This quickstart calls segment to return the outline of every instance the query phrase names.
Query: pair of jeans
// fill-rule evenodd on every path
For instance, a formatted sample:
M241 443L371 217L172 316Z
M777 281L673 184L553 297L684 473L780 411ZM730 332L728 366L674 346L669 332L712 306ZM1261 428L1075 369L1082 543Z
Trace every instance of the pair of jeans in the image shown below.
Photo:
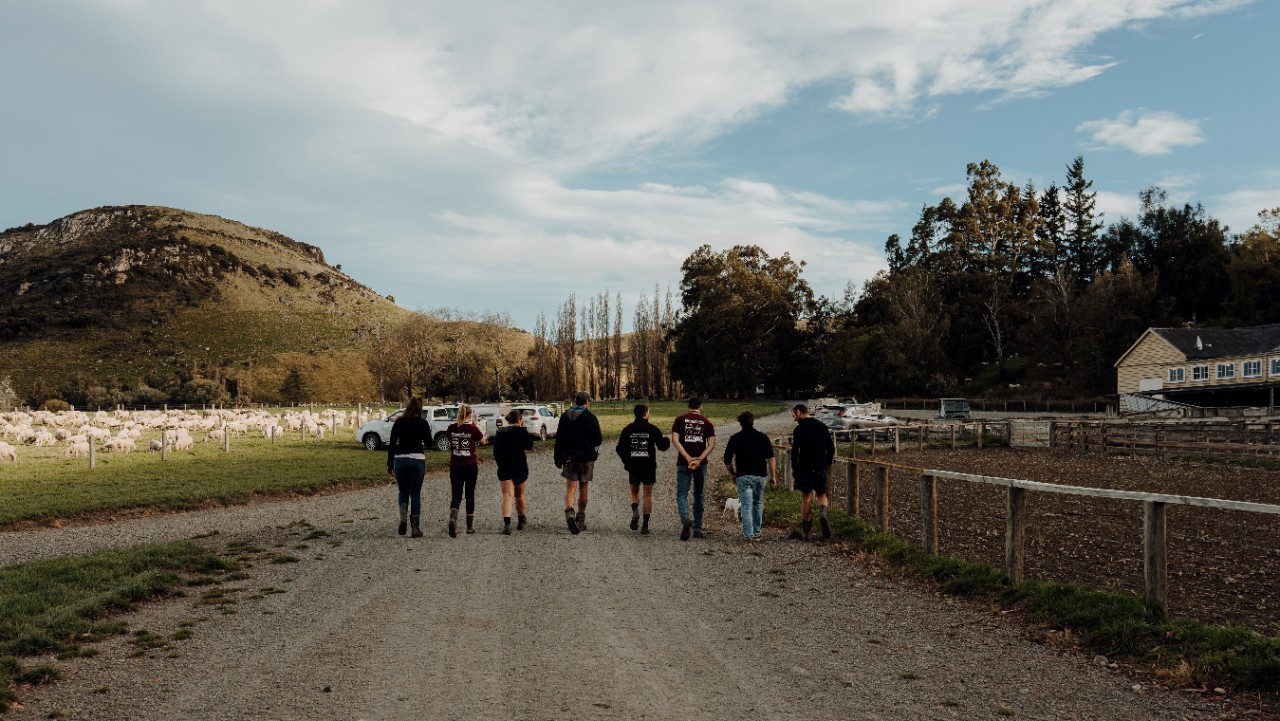
M704 464L692 471L686 466L678 466L676 475L677 485L677 505L682 524L690 520L689 495L692 486L693 496L692 521L694 530L701 530L703 522L704 508L704 493L706 470L706 465Z
M410 514L418 515L421 511L421 494L425 473L425 461L420 459L404 458L394 458L393 468L399 491L399 505L410 504Z
M744 538L750 539L760 536L762 524L763 504L763 496L766 479L764 476L744 475L736 477L736 484L740 505L741 518Z

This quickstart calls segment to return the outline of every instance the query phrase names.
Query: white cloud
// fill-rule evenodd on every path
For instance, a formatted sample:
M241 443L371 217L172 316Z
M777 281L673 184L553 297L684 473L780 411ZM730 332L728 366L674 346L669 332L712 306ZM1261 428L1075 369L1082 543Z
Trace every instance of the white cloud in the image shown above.
M1089 150L1103 150L1117 148L1126 149L1143 156L1170 154L1175 148L1193 146L1203 143L1206 139L1199 120L1186 119L1172 112L1163 111L1125 110L1115 118L1086 121L1076 126L1076 131L1090 135Z
M1257 224L1259 211L1280 207L1280 168L1264 172L1252 187L1238 189L1209 199L1205 204L1208 212L1228 226L1232 232L1242 232Z

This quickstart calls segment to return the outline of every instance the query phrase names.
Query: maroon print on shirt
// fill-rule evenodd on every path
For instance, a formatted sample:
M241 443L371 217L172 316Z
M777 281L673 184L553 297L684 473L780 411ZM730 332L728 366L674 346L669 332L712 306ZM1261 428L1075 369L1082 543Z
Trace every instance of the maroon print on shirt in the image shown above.
M687 454L691 457L696 457L700 455L706 450L708 438L715 437L714 426L702 413L688 412L676 418L673 423L671 432L675 434ZM677 467L686 467L688 463L682 454L677 453Z

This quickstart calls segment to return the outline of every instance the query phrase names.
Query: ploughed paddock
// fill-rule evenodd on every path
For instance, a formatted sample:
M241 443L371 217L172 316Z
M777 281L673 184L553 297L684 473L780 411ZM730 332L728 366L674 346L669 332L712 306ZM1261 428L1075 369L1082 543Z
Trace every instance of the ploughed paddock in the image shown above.
M499 492L492 465L481 466L476 535L447 536L448 476L430 473L424 491L424 539L399 537L394 487L93 526L0 534L0 562L220 532L199 542L221 549L238 548L251 564L249 579L223 585L236 604L211 605L198 591L125 616L128 626L168 637L185 622L194 622L192 638L132 659L128 636L103 642L99 656L64 661L64 680L28 691L9 718L173 719L634 718L659 719L935 719L939 718L1126 719L1214 718L1214 710L1180 694L1147 688L1084 657L1027 641L997 615L879 577L857 563L767 529L765 543L742 544L738 523L708 503L708 538L680 541L674 499L674 458L669 451L660 462L652 535L631 532L626 473L608 447L592 480L587 531L573 536L563 527L563 484L546 453L532 457L528 486L531 526L510 536L500 535ZM758 424L772 434L787 432L790 417L774 416ZM735 428L722 426L716 431L722 445ZM270 563L285 552L298 562Z

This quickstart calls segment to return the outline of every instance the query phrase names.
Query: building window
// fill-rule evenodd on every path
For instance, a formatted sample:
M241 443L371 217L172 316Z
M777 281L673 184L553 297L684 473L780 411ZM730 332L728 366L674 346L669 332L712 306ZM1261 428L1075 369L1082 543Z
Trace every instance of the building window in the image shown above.
M1270 364L1270 374L1274 376L1280 376L1280 359L1271 359Z
M1242 376L1246 378L1255 378L1261 376L1261 360L1256 360L1254 361L1245 361L1242 365Z
M1170 383L1179 383L1185 381L1185 368L1171 368L1169 371L1168 378Z
M1219 363L1216 368L1216 376L1218 380L1233 379L1235 378L1235 367L1234 363Z
M1195 366L1193 369L1193 381L1203 381L1209 379L1209 366Z

